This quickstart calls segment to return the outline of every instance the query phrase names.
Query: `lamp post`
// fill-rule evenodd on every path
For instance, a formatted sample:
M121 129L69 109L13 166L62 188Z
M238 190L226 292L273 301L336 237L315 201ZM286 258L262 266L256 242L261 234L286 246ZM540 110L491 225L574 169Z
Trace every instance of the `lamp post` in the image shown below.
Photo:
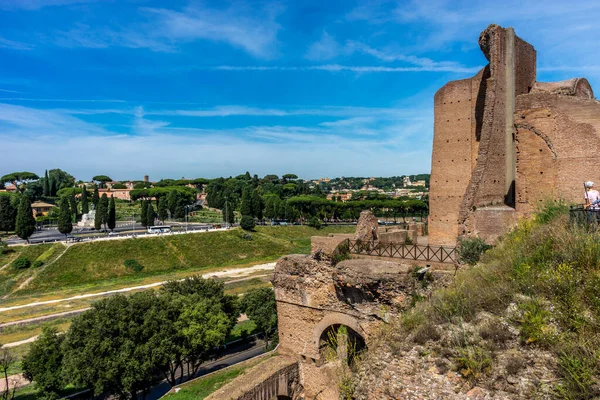
M228 199L229 198L225 197L225 223L226 229L229 229L228 210Z

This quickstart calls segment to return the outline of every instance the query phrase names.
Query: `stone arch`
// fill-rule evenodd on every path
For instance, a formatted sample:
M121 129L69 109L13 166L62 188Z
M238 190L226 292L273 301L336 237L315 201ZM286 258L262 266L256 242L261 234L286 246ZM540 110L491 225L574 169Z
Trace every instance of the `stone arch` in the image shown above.
M368 339L367 334L360 324L357 318L347 314L337 312L333 312L325 315L314 327L312 335L312 346L311 353L315 355L315 356L319 354L319 345L321 337L324 331L331 326L336 325L344 325L356 332L365 342L368 346Z

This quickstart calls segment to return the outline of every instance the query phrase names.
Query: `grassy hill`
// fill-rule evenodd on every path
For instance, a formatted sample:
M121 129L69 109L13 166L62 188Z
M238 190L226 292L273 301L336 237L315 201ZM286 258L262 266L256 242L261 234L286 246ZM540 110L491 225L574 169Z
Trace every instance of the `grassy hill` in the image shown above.
M26 287L18 291L19 296L61 291L65 289L92 287L138 282L145 278L160 276L170 277L173 273L199 271L215 268L271 261L289 253L308 253L310 249L310 237L314 235L326 235L333 232L338 233L354 232L354 227L328 227L318 230L305 226L282 226L278 227L259 227L247 238L241 229L226 231L96 242L73 245L56 261L36 273ZM33 273L33 267L28 271L16 271L8 265L0 274L0 286L6 294L15 287L15 282L20 282ZM4 256L0 263L9 262L20 255L26 255L32 262L41 254L54 245L39 245L37 246L15 247L13 253ZM125 266L125 260L134 260L144 267L138 273Z
M537 398L582 399L600 398L600 388L600 231L589 232L588 228L570 224L566 207L561 204L548 205L531 220L525 220L483 256L482 263L458 274L452 284L433 292L430 298L419 303L400 317L384 334L378 345L370 349L362 367L365 373L355 388L359 394L386 387L390 394L395 390L414 389L417 398L421 392L417 382L435 382L436 390L445 389L447 393L461 392L462 396L472 388L498 398L532 399ZM403 376L403 382L396 382L396 389L380 376L375 364L390 367L385 373ZM422 392L434 398L445 398L440 392ZM413 371L410 377L400 372L403 368Z

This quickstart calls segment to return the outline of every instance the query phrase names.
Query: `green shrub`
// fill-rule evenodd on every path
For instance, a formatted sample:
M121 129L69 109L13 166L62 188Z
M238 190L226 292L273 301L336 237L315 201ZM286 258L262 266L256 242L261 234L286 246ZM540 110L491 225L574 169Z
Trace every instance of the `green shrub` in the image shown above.
M44 262L40 260L37 260L33 262L32 267L37 268L41 267L44 263Z
M331 258L331 265L335 266L336 265L340 262L351 258L348 241L345 241L339 245L338 246L335 250L334 253Z
M8 253L9 249L8 244L0 241L0 255L3 255Z
M247 215L243 215L241 219L240 224L241 228L245 230L250 231L254 229L255 227L255 222L253 217Z
M599 394L597 384L598 364L598 357L600 354L597 349L593 349L577 344L570 344L564 350L560 352L558 359L558 367L561 378L561 382L555 388L559 397L566 399L587 399L596 398Z
M12 262L12 267L16 269L24 269L28 268L32 265L31 264L30 260L26 257L25 256L21 256Z
M133 272L138 272L142 271L144 267L138 261L134 259L128 259L124 261L124 264L126 268L135 271Z
M479 346L467 346L467 347L459 349L458 356L454 359L458 370L462 376L472 382L476 382L484 375L491 371L492 363L492 358L489 351Z
M568 215L569 210L569 206L565 202L561 200L550 200L543 203L541 207L536 211L535 217L536 221L542 224L546 224L550 222L558 217L562 215Z
M460 260L462 262L470 265L474 265L478 263L481 257L481 255L491 248L492 246L487 244L484 240L478 237L464 237L459 239L458 251Z
M520 304L519 308L522 312L522 316L520 322L521 327L520 331L520 335L523 342L529 344L535 343L544 346L549 346L556 342L557 336L557 331L555 326L551 324L551 315L538 300L532 300Z
M321 220L315 216L314 216L309 219L308 226L312 227L316 229L320 229L322 225L321 222Z

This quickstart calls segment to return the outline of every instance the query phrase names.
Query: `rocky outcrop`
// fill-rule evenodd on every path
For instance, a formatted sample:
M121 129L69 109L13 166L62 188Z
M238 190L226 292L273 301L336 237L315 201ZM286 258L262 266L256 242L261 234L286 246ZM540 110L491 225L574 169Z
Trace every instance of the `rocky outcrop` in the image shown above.
M369 242L373 240L377 240L378 226L378 221L371 211L362 211L358 221L356 230L355 239L362 241Z

